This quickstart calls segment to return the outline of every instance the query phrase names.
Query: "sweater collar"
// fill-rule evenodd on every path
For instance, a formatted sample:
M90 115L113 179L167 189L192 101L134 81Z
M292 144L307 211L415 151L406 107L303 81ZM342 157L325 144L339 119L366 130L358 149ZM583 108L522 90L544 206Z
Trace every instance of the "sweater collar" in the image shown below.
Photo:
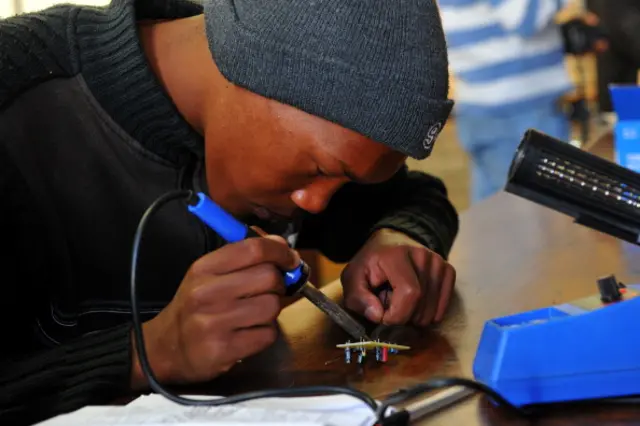
M76 33L79 51L79 60L83 77L97 100L111 117L131 136L148 150L173 164L182 164L190 157L203 155L204 140L183 117L152 71L144 52L137 31L137 22L143 20L177 19L202 14L202 6L186 0L114 0L107 8L81 8L77 17Z

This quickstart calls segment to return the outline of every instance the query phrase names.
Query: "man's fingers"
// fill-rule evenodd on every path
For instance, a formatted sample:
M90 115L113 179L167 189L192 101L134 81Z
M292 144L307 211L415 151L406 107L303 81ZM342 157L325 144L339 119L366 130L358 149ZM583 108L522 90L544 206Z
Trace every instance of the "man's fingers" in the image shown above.
M276 294L281 296L285 294L285 287L282 272L278 270L275 266L268 264L261 264L231 274L218 277L213 282L207 282L208 277L201 278L205 282L192 290L190 297L195 304L193 308L207 312L207 306L219 306L217 302L223 294L226 299L242 299L264 294Z
M455 285L456 279L456 271L452 266L448 266L445 271L444 275L442 279L442 286L439 299L435 317L434 320L439 323L443 318L450 301L451 295L453 291Z
M436 258L432 258L428 270L428 277L426 283L426 293L424 296L425 303L419 319L417 325L424 327L432 323L435 317L441 292L441 286L443 277L445 273L445 269L446 265L442 259Z
M208 274L223 275L262 263L271 263L283 270L291 270L299 264L299 257L286 243L282 238L269 236L264 238L259 237L247 239L239 242L226 245L202 257L193 264L190 273L195 274Z
M377 323L381 322L384 312L383 306L380 300L370 289L368 283L363 277L356 285L351 286L349 292L345 297L345 303L346 307L355 312L366 317L370 321Z
M234 362L253 355L267 348L277 340L278 334L277 325L272 325L260 326L238 330L232 333L227 349L234 359L230 360Z
M362 313L369 321L376 323L381 323L384 313L384 307L380 299L370 292L365 292L360 299L364 309Z
M411 250L411 258L413 262L414 268L418 276L418 280L421 286L421 295L412 317L411 322L419 326L424 313L427 308L427 305L430 301L427 296L430 279L431 271L430 272L431 258L430 253L421 248L415 248Z
M236 330L245 328L249 328L259 326L267 326L276 321L281 311L281 302L279 296L272 294L263 294L261 295L236 301L237 308L232 311L227 315L226 320Z
M405 324L410 320L415 309L422 295L422 289L412 261L410 257L408 248L397 251L393 256L390 255L382 258L380 263L393 290L393 297L390 303L389 309L385 312L383 319L383 323L388 325L399 324Z

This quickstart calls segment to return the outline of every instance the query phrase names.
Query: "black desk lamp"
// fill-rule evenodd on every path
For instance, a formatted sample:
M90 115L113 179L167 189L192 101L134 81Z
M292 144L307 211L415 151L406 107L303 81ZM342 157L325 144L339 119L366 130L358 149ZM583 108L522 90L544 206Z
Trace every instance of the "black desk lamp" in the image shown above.
M568 215L574 218L575 222L635 244L640 244L640 174L530 128L525 134L517 150L510 169L505 191L514 194Z

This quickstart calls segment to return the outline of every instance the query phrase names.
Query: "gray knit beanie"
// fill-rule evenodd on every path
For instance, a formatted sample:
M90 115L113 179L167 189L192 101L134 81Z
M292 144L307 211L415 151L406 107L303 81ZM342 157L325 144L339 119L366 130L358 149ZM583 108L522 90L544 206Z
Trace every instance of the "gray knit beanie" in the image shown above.
M205 14L207 34L212 55L222 74L232 83L268 98L290 105L348 128L416 159L426 159L454 104L448 97L448 60L445 39L436 0L205 0Z

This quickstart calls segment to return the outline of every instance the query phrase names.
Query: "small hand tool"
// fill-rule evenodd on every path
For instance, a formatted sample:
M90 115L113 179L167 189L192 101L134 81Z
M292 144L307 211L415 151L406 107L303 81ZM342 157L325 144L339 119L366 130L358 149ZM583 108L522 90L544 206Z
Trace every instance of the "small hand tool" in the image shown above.
M364 326L351 317L346 311L320 291L308 281L310 270L309 266L301 260L299 266L292 270L283 272L287 295L293 295L299 292L326 314L338 325L355 339L367 341L371 340L367 335ZM203 193L198 193L194 204L188 204L188 210L210 227L228 243L232 243L255 237L264 237L259 232L236 219Z

